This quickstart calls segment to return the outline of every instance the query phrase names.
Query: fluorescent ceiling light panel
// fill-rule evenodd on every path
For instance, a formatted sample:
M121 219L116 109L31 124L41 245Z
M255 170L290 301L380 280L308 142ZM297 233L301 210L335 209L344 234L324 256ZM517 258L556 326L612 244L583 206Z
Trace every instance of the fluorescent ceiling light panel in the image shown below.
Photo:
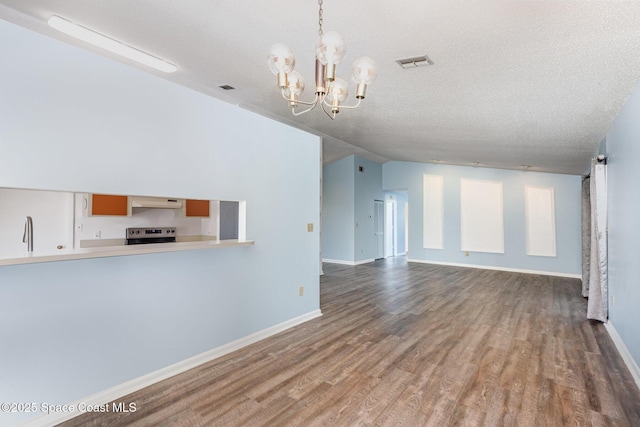
M48 25L57 30L68 35L104 49L108 51L121 56L166 73L172 73L178 70L176 66L144 52L79 25L55 15L48 19Z

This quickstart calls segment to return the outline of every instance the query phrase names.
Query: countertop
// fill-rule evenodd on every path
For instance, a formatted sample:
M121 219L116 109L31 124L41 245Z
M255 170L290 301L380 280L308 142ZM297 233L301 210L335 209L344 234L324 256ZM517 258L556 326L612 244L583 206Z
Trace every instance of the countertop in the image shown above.
M169 243L161 243L137 245L120 245L97 247L58 250L51 252L43 252L35 251L32 253L27 253L4 256L0 257L0 266L72 260L109 257L134 255L155 253L184 251L230 247L247 246L251 246L256 243L251 240L198 240L194 241L185 241Z

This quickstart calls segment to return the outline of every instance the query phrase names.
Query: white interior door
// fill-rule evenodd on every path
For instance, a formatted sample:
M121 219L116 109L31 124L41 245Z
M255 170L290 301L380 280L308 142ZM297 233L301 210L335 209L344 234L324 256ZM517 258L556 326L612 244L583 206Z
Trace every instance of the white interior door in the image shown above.
M374 240L376 248L375 259L379 259L384 258L384 202L379 200L374 200Z
M397 255L397 229L396 231L397 221L396 217L397 213L397 205L395 200L386 200L385 225L385 257L391 257Z
M405 254L408 255L409 251L409 204L405 202Z

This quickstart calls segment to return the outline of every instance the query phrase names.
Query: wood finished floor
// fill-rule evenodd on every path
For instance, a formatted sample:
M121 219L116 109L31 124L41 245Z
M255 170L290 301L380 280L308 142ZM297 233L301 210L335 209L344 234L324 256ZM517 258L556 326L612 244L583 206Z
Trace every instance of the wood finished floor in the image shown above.
M586 300L580 296L580 280L544 276L407 263L402 259L390 259L355 267L325 264L321 285L321 317L118 400L137 405L135 414L85 414L63 424L67 426L170 426L352 426L356 425L405 426L590 426L640 426L640 393L602 324L586 320Z

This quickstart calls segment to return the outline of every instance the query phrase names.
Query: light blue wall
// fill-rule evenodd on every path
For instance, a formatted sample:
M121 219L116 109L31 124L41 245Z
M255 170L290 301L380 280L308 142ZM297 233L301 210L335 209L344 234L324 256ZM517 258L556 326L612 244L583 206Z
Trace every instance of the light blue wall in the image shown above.
M384 200L384 196L382 190L382 165L378 163L355 156L355 206L354 219L356 223L354 237L354 243L355 251L354 258L356 262L364 260L373 260L376 255L376 247L374 237L374 200ZM359 166L364 166L364 172L359 172Z
M338 260L350 262L354 262L354 196L355 192L354 169L354 156L350 156L326 165L323 170L322 243L322 255L324 259Z
M407 188L409 201L409 258L415 260L487 266L577 275L581 274L581 260L580 203L581 197L579 176L443 165L437 165L395 161L383 164L383 189ZM460 216L460 178L502 181L504 185L504 218L505 254L496 254L472 252L467 256L461 251ZM537 185L555 187L557 257L526 256L525 207L524 191L525 185ZM422 235L423 177L424 173L444 176L444 250L426 249L422 248Z
M123 65L0 21L0 182L3 186L247 201L247 237L256 241L256 246L0 267L0 402L44 402L60 404L71 402L285 321L319 309L318 232L308 233L305 224L319 222L319 138ZM12 425L30 415L0 414L0 425ZM142 157L149 161L132 167L132 160ZM304 298L298 296L298 286L305 286Z
M608 153L607 177L608 181L608 220L609 234L608 238L609 262L609 293L610 321L617 331L637 364L640 365L640 334L638 330L640 326L640 264L638 260L637 250L640 239L640 193L637 186L640 181L640 120L640 88L636 88L615 120L606 137L606 146ZM611 301L612 296L616 301Z
M366 260L373 260L375 256L375 249L373 219L374 200L383 200L382 186L382 168L380 164L353 155L331 163L323 168L323 204L322 211L323 219L322 242L323 259L343 261L350 263ZM364 167L364 172L359 172L359 166Z

